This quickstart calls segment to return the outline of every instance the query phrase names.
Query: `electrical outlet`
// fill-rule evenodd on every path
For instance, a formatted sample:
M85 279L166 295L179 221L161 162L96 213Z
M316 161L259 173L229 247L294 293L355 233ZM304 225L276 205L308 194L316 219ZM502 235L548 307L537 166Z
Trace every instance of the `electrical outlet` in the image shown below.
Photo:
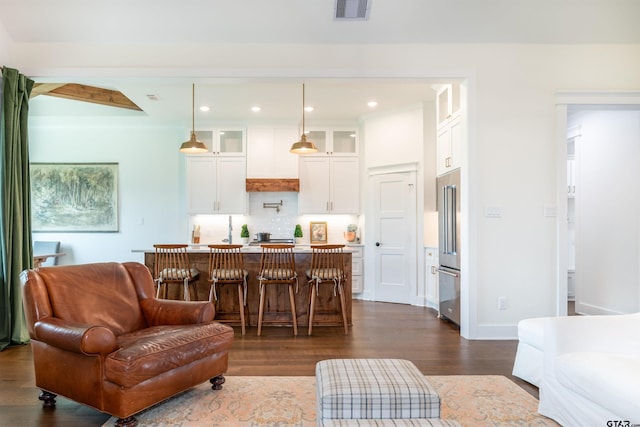
M500 310L506 310L507 306L507 298L503 296L499 297L498 296L497 307Z

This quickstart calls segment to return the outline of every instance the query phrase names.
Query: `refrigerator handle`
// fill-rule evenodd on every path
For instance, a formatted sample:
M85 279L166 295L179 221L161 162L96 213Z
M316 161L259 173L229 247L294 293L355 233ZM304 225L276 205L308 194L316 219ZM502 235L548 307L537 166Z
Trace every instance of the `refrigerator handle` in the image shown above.
M442 197L443 203L442 202L443 213L443 217L444 219L442 224L443 230L443 244L442 253L446 254L449 253L448 243L449 241L449 234L448 219L449 215L448 208L449 208L447 187L446 185L442 187Z

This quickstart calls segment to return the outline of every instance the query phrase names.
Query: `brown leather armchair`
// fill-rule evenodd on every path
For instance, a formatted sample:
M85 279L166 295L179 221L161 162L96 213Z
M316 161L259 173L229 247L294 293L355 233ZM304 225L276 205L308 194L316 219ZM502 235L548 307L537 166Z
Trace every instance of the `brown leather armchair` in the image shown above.
M228 365L228 352L233 340L233 328L213 321L214 307L211 303L162 300L155 298L153 279L148 269L141 263L102 263L68 266L48 267L24 271L21 276L24 304L31 342L37 387L43 389L40 398L45 406L54 406L56 394L63 396L119 418L115 426L133 427L138 423L133 414L210 379L214 389L221 388Z

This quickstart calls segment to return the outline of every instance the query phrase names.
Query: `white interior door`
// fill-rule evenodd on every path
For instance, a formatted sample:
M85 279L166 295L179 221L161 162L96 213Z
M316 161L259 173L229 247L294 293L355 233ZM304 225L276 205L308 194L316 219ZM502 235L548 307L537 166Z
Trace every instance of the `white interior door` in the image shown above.
M417 272L416 231L416 197L415 172L404 172L378 175L372 177L374 207L373 211L375 230L375 300L386 302L403 303L407 304L411 302L412 293L415 293Z

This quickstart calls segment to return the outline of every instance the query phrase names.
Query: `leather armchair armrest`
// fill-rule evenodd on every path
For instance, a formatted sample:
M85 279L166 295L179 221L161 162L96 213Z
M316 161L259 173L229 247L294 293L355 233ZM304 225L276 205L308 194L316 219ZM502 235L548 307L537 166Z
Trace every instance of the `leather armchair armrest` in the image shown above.
M166 325L177 325L203 323L209 322L213 320L215 313L215 309L212 303L205 301L191 301L163 300L152 298L141 300L141 307L149 326Z
M53 346L72 352L88 354L100 354L105 355L111 353L117 348L115 335L111 330L103 326L99 326L89 325L65 321L60 319L49 317L36 322L34 326L35 334L38 340Z

